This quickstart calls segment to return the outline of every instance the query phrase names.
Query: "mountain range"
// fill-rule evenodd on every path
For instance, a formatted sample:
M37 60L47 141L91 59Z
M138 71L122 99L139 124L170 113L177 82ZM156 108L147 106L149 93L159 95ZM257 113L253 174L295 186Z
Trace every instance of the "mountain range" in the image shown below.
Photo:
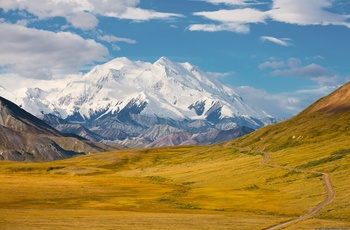
M94 141L122 144L131 147L197 144L211 144L248 133L265 125L279 121L263 111L251 108L234 90L220 82L217 78L188 63L177 63L163 57L154 63L132 61L126 58L117 58L102 65L98 65L79 79L71 81L64 87L59 87L49 90L44 90L37 88L27 88L21 89L11 94L4 89L0 89L0 95L11 97L18 105L51 125L63 133L73 133Z

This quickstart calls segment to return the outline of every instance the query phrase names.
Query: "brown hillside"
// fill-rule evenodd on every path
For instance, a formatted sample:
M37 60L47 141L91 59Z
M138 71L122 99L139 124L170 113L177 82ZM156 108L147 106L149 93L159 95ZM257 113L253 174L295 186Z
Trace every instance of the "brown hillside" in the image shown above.
M322 98L309 107L307 110L305 110L306 113L321 112L333 114L338 114L343 112L350 111L350 82L337 89L334 92L327 96Z
M20 108L13 103L1 97L0 98L0 160L25 161L49 161L67 158L79 154L98 152L118 149L116 148L99 143L94 143L78 137L68 137L62 134L41 120Z

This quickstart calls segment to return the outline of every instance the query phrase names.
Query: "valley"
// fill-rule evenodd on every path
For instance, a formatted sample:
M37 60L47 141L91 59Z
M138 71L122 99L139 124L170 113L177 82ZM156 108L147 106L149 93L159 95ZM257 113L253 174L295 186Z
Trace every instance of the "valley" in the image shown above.
M87 226L91 229L140 229L286 229L349 228L350 201L349 197L350 185L349 173L350 167L350 144L349 121L350 113L346 109L348 101L336 99L342 98L345 92L349 92L350 82L328 96L321 99L299 114L286 121L264 127L240 138L230 141L208 146L189 146L142 148L129 148L100 153L82 155L67 159L45 162L27 162L0 161L0 225L6 229L48 229L51 225L58 229L79 229ZM339 102L333 106L332 100Z
M78 229L88 225L93 229L105 229L111 228L126 229L132 226L138 229L264 229L303 216L325 199L327 195L320 176L309 173L302 173L261 164L262 154L254 151L241 151L226 144L207 147L168 147L164 148L123 150L77 157L60 161L41 163L0 162L0 181L2 185L0 212L2 224L7 229L25 228L30 229L47 229L48 225L55 226L59 229ZM290 225L291 229L296 226L300 229L306 229L310 226L340 226L345 227L350 223L344 219L348 210L343 209L332 209L332 212L321 210L321 215ZM347 195L338 190L336 199ZM342 212L344 218L334 218ZM334 187L339 188L338 179Z

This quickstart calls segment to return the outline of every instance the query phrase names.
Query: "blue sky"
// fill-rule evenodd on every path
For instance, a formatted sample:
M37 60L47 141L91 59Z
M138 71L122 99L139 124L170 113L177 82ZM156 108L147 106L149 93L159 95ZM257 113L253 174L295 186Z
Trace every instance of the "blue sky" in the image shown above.
M282 116L288 116L298 111L319 97L324 95L350 79L350 2L346 0L103 0L20 0L0 0L0 84L11 90L49 79L60 79L67 75L86 71L95 64L105 62L114 58L124 56L130 59L154 62L163 55L177 62L189 62L220 77L223 82L232 85L248 101L254 104L270 106L277 103L282 110L268 108Z

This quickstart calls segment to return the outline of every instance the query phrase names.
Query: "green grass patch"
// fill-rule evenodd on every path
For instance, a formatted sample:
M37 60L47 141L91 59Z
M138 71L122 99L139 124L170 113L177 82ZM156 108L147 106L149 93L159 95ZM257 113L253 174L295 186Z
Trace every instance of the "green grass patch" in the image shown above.
M38 168L29 166L20 166L18 167L8 167L7 170L8 172L17 173L23 172L24 173L34 172L38 170Z
M197 210L201 209L198 205L194 204L184 204L180 203L182 204L178 204L178 208L183 209L192 209Z
M279 151L287 148L291 148L301 145L301 143L297 141L289 141L287 142L286 142L272 148L270 151L273 152Z
M251 156L256 156L263 155L259 152L248 150L242 150L244 151L240 151L240 153Z
M290 176L302 174L302 172L300 172L293 170L294 171L290 171L283 176L284 177L289 177Z
M196 183L197 182L189 181L187 182L183 182L182 185L186 186L187 185L191 185Z
M317 160L308 162L309 163L303 164L297 167L298 168L308 168L317 166L323 164L338 160L344 157L346 155L340 154L332 154L331 156Z
M155 183L163 183L167 181L167 179L163 177L159 176L150 176L146 178L150 179L149 180Z
M254 185L249 186L244 189L246 190L259 190L260 189L259 186L258 186L254 184Z
M320 178L321 179L323 175L319 173L315 173L311 174L311 175L307 177L307 179L318 178Z
M54 167L50 166L52 167L47 167L46 171L49 172L55 170L59 170L64 168L66 167L56 166Z
M298 166L298 168L307 168L316 166L327 163L341 159L347 155L350 154L350 149L342 149L332 152L330 156L324 158L318 159L320 160L311 161L305 164Z
M344 156L348 154L350 154L350 149L340 149L340 150L333 152L332 155L340 155Z

